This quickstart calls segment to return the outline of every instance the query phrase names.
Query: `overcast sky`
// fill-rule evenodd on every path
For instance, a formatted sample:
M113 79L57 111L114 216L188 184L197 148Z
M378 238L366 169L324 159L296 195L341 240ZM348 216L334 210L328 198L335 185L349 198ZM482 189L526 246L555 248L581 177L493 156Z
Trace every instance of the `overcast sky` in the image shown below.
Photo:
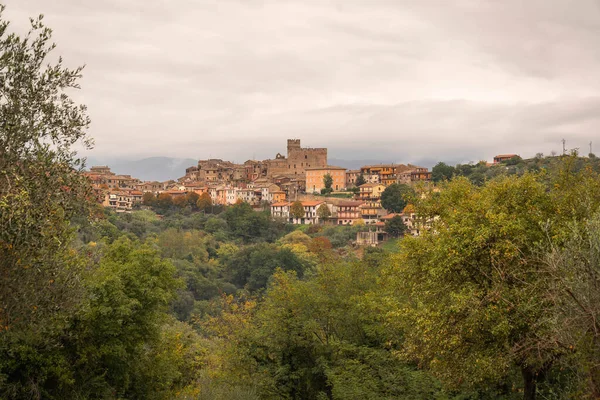
M92 156L169 156L198 158L217 157L239 161L251 158L268 158L285 151L286 138L300 138L306 147L328 147L330 157L349 159L383 159L401 162L430 160L477 161L501 153L518 153L525 157L561 149L560 139L565 138L569 148L578 147L587 155L591 140L600 154L600 0L149 0L6 0L5 16L19 33L27 29L28 17L43 13L48 26L53 29L57 50L70 66L87 64L76 99L88 105L92 121L91 134L97 143Z

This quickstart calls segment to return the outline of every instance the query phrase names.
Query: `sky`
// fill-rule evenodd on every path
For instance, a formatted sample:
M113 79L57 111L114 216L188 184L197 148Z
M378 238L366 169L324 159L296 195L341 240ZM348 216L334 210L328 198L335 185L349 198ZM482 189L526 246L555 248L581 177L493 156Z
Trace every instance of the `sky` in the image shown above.
M73 99L87 105L92 122L90 133L96 144L90 155L97 158L165 156L201 159L210 157L242 162L250 158L265 159L285 152L286 138L300 138L304 147L328 147L329 157L341 159L378 159L399 162L469 161L490 160L495 154L516 153L524 157L562 151L561 141L587 155L590 141L600 154L600 0L136 0L7 0L3 18L10 20L12 31L26 33L30 16L44 14L46 24L53 29L56 50L70 67L86 64L80 86Z

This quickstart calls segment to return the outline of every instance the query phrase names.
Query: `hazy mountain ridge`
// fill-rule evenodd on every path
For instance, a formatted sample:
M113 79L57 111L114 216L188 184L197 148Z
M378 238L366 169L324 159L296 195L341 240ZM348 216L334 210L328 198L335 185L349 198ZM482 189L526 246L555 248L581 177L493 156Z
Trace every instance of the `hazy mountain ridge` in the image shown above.
M145 181L158 181L175 180L185 175L186 168L197 165L197 160L189 158L155 157L151 157L137 160L119 159L112 159L87 157L86 168L96 165L108 165L115 174L127 174Z

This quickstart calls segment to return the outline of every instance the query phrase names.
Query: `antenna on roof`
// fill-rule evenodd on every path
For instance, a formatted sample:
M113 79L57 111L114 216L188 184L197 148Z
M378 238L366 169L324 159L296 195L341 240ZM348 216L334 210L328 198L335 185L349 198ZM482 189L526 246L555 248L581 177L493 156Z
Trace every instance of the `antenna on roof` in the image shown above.
M566 150L565 145L566 141L563 137L562 141L563 149L563 155L567 154L566 153Z

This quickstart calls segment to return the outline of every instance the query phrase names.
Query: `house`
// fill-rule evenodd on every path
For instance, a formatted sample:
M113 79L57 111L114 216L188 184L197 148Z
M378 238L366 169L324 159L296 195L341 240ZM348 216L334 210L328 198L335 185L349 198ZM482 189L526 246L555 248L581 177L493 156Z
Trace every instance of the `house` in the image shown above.
M131 212L133 204L137 201L141 201L142 192L137 192L134 194L130 191L112 191L106 193L102 205L105 207L110 208L118 212Z
M385 185L376 183L367 183L359 186L359 192L357 196L357 200L377 200L381 198L381 194L385 191L386 187Z
M362 220L362 216L360 207L363 203L362 201L358 201L342 200L332 205L332 215L330 219L333 224L342 225L354 225L357 221Z
M273 193L276 192L280 192L281 188L277 185L272 183L269 183L262 185L259 187L261 192L261 199L262 201L273 202L274 198Z
M396 182L396 176L398 169L404 169L407 167L402 164L381 164L379 165L369 165L361 167L360 171L368 182L380 183L386 186Z
M367 200L362 203L359 207L361 213L361 217L365 224L374 224L378 222L381 217L387 215L387 211L382 207L380 200Z
M361 172L360 170L347 170L346 173L346 180L345 184L346 188L352 188L356 186L356 181Z
M301 218L297 218L291 214L291 210L293 202L283 202L273 203L271 206L271 216L274 218L281 218L293 224L316 224L320 223L320 219L318 216L317 211L320 206L327 203L320 201L302 201L301 203L304 209L304 216Z
M261 191L257 189L253 189L247 188L245 189L238 189L236 193L237 199L250 204L255 205L259 203L261 199Z
M496 164L507 161L515 157L519 157L519 155L515 154L502 154L500 155L496 155L493 159L493 164Z
M321 201L301 201L302 205L304 208L304 218L297 218L291 215L291 204L290 207L290 213L289 218L291 223L296 224L318 224L320 219L317 214L317 211L320 206L327 203Z
M274 218L279 218L287 220L289 220L289 212L291 203L289 202L283 201L285 202L278 202L271 204L271 216Z
M278 203L278 202L282 202L286 200L286 192L281 190L277 190L279 191L275 191L271 192L272 197L272 201Z
M397 182L401 184L409 184L420 181L430 181L432 174L426 167L411 166L412 168L397 174Z
M333 166L327 166L323 167L309 167L305 168L306 174L306 187L309 192L316 193L320 193L325 187L324 182L324 178L328 173L332 178L333 182L331 188L335 191L340 191L346 189L346 168Z

